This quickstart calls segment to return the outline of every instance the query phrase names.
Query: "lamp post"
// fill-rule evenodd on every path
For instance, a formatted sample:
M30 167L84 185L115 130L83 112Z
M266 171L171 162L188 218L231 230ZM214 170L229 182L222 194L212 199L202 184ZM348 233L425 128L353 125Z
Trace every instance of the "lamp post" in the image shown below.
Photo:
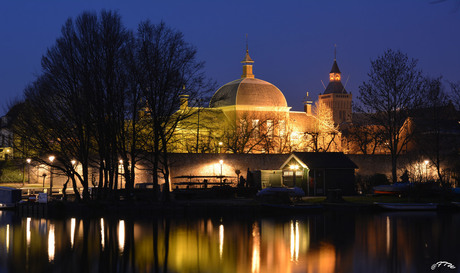
M424 161L425 167L425 182L427 182L427 166L429 162L430 161L426 160Z
M72 169L72 173L71 175L73 178L75 174L77 161L75 160L71 160ZM65 197L65 192L63 192L63 193ZM71 178L70 176L69 178Z
M220 166L220 184L222 185L223 168L223 160L219 160Z
M30 167L31 159L29 158L27 158L26 161L28 164L28 180L27 178L29 185L30 183Z
M200 108L202 100L201 98L197 100L198 107L197 116L197 131L196 148L196 153L199 153L199 138L200 122L200 113L201 109Z
M290 168L293 172L293 182L295 188L296 185L296 172L299 168L299 166L297 165L290 165Z
M50 163L50 191L49 195L51 198L52 194L53 181L52 164L55 159L55 156L50 155L48 159L49 159Z
M120 181L120 189L124 188L123 187L123 172L124 170L123 165L123 161L121 158L119 161L120 166L119 164Z
M221 140L218 144L219 148L219 153L221 153L222 145L223 147L223 143Z

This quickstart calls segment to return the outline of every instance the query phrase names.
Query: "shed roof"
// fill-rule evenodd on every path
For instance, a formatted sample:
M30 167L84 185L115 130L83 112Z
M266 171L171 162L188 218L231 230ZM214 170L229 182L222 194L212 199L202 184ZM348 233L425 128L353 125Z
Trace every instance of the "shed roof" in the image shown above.
M359 167L355 163L344 154L339 152L322 152L318 153L312 152L295 152L291 155L294 155L311 169L316 169L320 168L329 169L356 169Z

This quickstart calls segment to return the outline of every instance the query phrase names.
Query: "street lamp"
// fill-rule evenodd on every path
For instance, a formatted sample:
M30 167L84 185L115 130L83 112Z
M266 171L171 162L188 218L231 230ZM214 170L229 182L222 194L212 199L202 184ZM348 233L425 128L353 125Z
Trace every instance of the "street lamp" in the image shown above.
M223 160L219 160L220 166L220 184L222 185L223 168Z
M49 195L51 198L52 194L53 181L52 164L55 159L55 156L52 155L48 158L50 162L50 191Z
M299 166L297 165L290 165L290 168L293 172L293 183L295 188L296 185L296 172L299 168Z
M119 161L120 166L119 166L120 182L120 189L124 188L123 187L123 172L124 170L123 165L123 161L121 158Z
M429 160L425 160L424 162L425 166L425 182L427 182L427 166L429 162Z
M200 113L201 109L200 108L202 100L201 98L197 100L198 107L197 114L197 131L196 148L196 153L199 153L199 138L200 122Z
M30 167L31 159L29 158L27 158L26 161L28 164L28 182L30 185Z
M223 147L223 142L221 141L218 143L219 147L219 153L221 153L222 145Z

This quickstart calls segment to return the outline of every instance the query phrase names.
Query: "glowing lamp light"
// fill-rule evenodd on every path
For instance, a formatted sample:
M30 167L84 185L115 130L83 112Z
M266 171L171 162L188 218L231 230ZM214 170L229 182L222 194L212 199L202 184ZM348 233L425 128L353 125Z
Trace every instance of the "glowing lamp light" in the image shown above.
M49 156L49 158L48 158L51 163L53 163L54 159L55 161L55 156L51 155L53 156Z
M430 160L425 160L424 163L426 165L428 165L429 161Z
M76 160L71 160L71 164L74 165L76 164Z
M31 163L31 159L29 158L27 158L26 161L29 165Z

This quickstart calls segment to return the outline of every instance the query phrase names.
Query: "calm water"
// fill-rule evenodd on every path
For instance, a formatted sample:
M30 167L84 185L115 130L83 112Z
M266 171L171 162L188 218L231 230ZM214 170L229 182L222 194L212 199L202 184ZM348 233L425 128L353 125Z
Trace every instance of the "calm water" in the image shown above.
M460 214L431 212L427 213L398 213L354 214L339 212L322 213L300 217L272 218L251 218L239 219L235 217L195 218L184 219L147 217L143 220L123 219L85 219L71 218L63 220L56 220L16 217L12 212L0 212L0 272L232 272L431 272L460 272ZM431 270L432 265L439 261L447 261L457 268L451 269L445 266Z

